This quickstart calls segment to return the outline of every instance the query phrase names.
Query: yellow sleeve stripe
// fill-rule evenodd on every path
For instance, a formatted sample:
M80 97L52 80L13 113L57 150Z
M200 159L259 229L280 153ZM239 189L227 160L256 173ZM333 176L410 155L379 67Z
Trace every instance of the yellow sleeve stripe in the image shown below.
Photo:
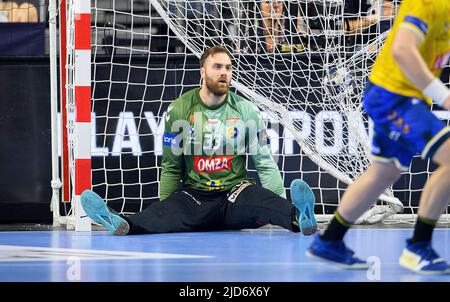
M409 23L402 23L401 22L400 27L408 30L412 32L417 36L420 41L420 43L423 43L425 39L425 34L424 36L423 32L413 25Z

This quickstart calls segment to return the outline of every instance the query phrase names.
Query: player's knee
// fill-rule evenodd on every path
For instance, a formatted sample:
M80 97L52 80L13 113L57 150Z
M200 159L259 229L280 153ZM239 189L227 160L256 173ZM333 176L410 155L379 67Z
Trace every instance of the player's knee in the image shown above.
M372 166L371 168L374 169L376 177L374 177L375 182L380 182L386 185L390 185L394 183L400 178L401 174L401 170L393 163L392 162L388 163L375 162Z
M450 166L450 139L447 139L437 150L435 154L432 157L433 162L441 166Z
M450 164L448 163L446 164L444 164L439 167L439 169L444 170L445 170L446 174L449 175L450 173Z
M401 171L399 170L398 170L394 172L391 177L392 177L391 182L392 183L394 183L400 179L401 175Z
M390 185L396 182L400 179L401 173L401 171L397 169L398 170L393 170L388 173L381 175L381 177L383 181L386 185Z

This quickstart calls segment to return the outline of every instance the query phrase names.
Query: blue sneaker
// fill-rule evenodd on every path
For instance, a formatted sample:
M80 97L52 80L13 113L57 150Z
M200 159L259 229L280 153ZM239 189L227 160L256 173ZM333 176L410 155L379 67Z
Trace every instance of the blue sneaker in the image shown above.
M291 199L294 205L299 211L298 223L301 231L304 235L309 235L314 234L317 230L317 223L314 215L315 197L312 190L307 183L300 179L296 179L291 182L290 191Z
M127 221L118 214L113 210L108 208L102 198L94 192L90 190L85 190L81 196L81 204L83 208L86 213L91 219L105 227L109 231L116 235L126 235L129 231L130 227Z
M325 241L321 239L319 235L317 235L313 242L306 252L306 255L313 258L340 266L340 267L348 269L367 269L371 266L367 262L357 258L353 256L354 252L348 248L346 246L343 241Z
M430 242L411 243L407 240L407 244L399 260L399 264L405 268L421 274L446 274L450 273L450 268L448 264L441 258L438 255L433 249Z

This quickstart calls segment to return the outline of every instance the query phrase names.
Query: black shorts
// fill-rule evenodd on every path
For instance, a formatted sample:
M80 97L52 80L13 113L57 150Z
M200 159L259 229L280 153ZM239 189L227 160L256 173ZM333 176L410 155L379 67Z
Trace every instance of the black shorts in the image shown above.
M298 233L298 227L292 224L296 215L296 210L291 202L260 186L248 183L243 183L231 193L227 191L219 191L215 192L203 191L185 187L178 190L173 193L163 201L150 204L141 212L124 218L130 223L130 234L184 232L253 229L269 224L280 226Z

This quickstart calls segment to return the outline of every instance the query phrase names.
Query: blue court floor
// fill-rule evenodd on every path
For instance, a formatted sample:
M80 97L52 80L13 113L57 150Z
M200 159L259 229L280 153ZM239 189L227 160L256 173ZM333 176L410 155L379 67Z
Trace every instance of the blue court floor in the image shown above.
M401 268L397 263L405 241L412 233L412 229L385 229L363 228L351 230L345 240L360 258L370 258L373 267L366 271L349 271L312 260L305 256L305 251L313 238L279 229L265 229L250 231L195 233L180 233L115 237L106 232L78 233L70 231L40 231L0 232L0 281L60 281L64 282L81 281L154 281L201 282L205 281L238 282L270 282L313 281L317 282L340 281L374 282L379 281L450 281L450 276L423 276L412 273ZM446 259L450 261L450 232L446 229L436 229L433 237L435 249Z

